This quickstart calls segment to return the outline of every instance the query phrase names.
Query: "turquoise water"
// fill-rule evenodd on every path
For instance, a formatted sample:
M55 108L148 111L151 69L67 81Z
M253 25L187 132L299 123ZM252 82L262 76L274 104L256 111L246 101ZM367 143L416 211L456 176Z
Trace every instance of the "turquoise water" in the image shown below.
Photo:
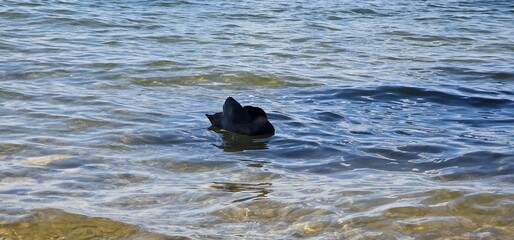
M447 238L506 239L514 235L514 5L509 1L317 1L241 1L1 1L0 12L0 237L42 239L58 236L78 239L95 236L129 238L179 236L195 239L237 238L262 239L270 238L371 239ZM254 138L210 130L205 113L218 112L229 95L246 105L260 106L267 112L278 133L271 138Z

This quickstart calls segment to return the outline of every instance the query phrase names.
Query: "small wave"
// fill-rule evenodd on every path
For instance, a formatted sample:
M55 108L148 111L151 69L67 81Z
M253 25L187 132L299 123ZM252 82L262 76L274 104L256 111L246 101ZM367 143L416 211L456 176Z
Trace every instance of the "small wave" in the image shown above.
M12 142L0 142L0 160L2 160L1 154L2 155L8 153L10 154L14 152L19 152L29 147L23 144Z
M514 159L513 154L488 151L475 151L455 156L452 148L438 145L418 144L403 145L396 148L375 147L363 147L354 149L343 146L334 147L324 145L316 147L316 144L298 140L282 139L272 143L281 146L280 151L268 150L267 155L275 156L279 159L309 159L292 165L284 161L275 161L276 167L284 168L294 171L303 171L321 174L329 174L335 177L350 170L361 169L373 169L390 172L420 172L434 179L447 181L458 180L467 180L488 177L496 177L507 176L514 171ZM294 143L302 147L288 146Z
M194 2L182 0L178 0L180 1L150 1L149 4L154 6L163 7L172 7L184 5L190 5L197 4Z
M267 195L273 191L269 188L272 184L267 182L261 183L243 183L221 182L212 182L211 188L220 190L233 193L246 193L255 194L252 196L246 196L232 201L232 203L242 202L245 201L254 200L267 197Z
M136 29L140 27L140 25L132 23L121 23L111 20L104 19L98 18L76 18L70 17L66 15L60 15L44 18L43 20L39 19L37 24L59 25L80 27L81 26L94 28L101 29L124 28L136 28Z
M7 79L22 80L27 80L45 78L51 78L68 77L73 76L74 73L70 71L62 69L53 69L51 70L38 70L18 72L7 73L6 76Z
M103 127L114 126L113 127L117 125L117 123L110 121L100 119L86 118L77 117L73 117L73 118L67 120L66 122L66 126L73 130L82 130L80 131L87 129Z
M351 12L359 14L378 14L377 12L371 9L363 8L354 8L356 9L351 9Z
M344 99L355 101L362 101L366 102L373 101L389 102L402 99L407 99L422 102L429 102L453 106L465 106L481 108L500 108L511 105L513 104L512 100L507 99L477 96L467 96L441 91L415 87L405 86L381 86L374 88L352 88L327 90L310 93L317 95L317 98L321 100ZM302 94L306 94L306 92L302 92Z
M511 126L514 126L514 118L510 119L449 119L446 121L451 122L456 122L466 124L473 127L479 127L483 128L488 127ZM494 141L492 142L498 142L493 137Z
M8 11L1 11L0 13L0 17L5 18L3 19L17 20L19 19L24 20L33 17L32 14L25 12L18 12L10 10L6 10Z
M326 122L330 122L335 121L335 122L340 121L345 119L344 116L341 115L333 112L325 111L321 111L323 112L317 112L317 118L322 121Z
M112 69L120 67L121 65L120 63L112 62L95 62L97 63L85 64L84 66L89 68L89 67L93 68L104 69Z
M158 60L149 62L146 64L145 65L149 67L158 67L169 66L182 65L182 63L168 60Z
M342 31L343 29L336 25L330 25L327 23L313 23L308 25L308 26L316 29L319 29L333 31Z
M21 100L26 101L30 100L34 98L34 96L23 93L18 92L10 90L0 88L0 99L13 100Z
M477 152L471 152L453 158L437 160L430 163L423 163L418 165L419 169L424 169L427 174L435 178L447 181L458 180L467 180L471 179L495 176L508 175L512 174L514 171L514 157L510 154L490 152L482 151Z
M229 20L241 20L245 21L250 19L257 20L267 20L267 21L277 18L273 15L262 13L222 13L221 16Z
M111 140L115 142L120 143L127 145L162 145L181 144L185 144L198 141L200 140L196 138L189 135L191 134L184 131L178 131L174 132L146 132L132 133L121 136L115 137Z
M436 145L408 145L404 146L398 147L399 150L407 152L418 153L442 153L447 150L447 148L442 146Z
M171 159L165 158L160 159L153 159L145 160L144 163L145 166L150 166L154 168L161 169L173 172L188 173L198 173L214 171L219 171L225 169L231 168L237 166L238 162L223 160L213 160L207 161L203 159L189 159L185 161L179 161Z
M131 81L135 84L145 86L198 86L220 88L232 87L236 88L247 87L306 87L316 85L312 83L302 83L297 80L291 80L287 77L267 76L261 76L246 72L238 72L234 73L212 74L205 74L185 76L156 77L134 78Z
M186 37L178 35L160 35L158 36L148 36L143 38L162 44L178 44L176 43L191 41Z
M299 222L307 218L315 218L327 213L327 210L313 208L303 204L293 205L283 202L268 200L262 200L258 201L252 201L244 202L236 206L228 206L225 208L212 212L213 215L223 219L234 221L234 220L243 221L274 222L283 221L285 217L288 222L294 223Z
M426 35L418 35L420 36L414 35L416 36L410 35L412 36L407 36L402 39L423 42L439 42L437 41L446 42L453 42L457 43L462 44L466 42L470 42L474 41L474 39L465 37L454 37L446 36Z
M452 67L434 67L433 69L439 72L441 72L446 74L453 75L464 76L464 79L471 79L469 80L478 79L482 79L505 80L514 80L514 73L510 72L486 72L478 71L466 68Z
M406 31L401 31L395 30L397 31L390 31L385 33L389 35L405 36L415 36L415 33L410 32Z
M271 112L267 114L270 119L277 120L293 120L293 118L292 117L287 115L286 113L278 112Z

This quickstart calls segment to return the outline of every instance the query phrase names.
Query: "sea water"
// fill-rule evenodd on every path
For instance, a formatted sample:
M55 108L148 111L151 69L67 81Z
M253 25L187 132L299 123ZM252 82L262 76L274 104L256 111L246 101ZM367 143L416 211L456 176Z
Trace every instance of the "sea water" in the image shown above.
M444 239L448 238L507 239L514 235L514 27L514 4L510 1L107 1L0 1L0 239L44 239L64 237L71 239L106 238L277 239L306 238L329 239ZM224 100L230 95L242 104L262 107L277 130L275 137L258 138L211 130L204 114L221 111Z

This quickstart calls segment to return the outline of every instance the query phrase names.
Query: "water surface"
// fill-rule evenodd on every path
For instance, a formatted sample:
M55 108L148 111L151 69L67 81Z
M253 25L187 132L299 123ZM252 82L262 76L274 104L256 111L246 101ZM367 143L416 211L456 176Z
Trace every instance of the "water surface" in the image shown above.
M8 238L46 238L53 236L83 239L101 236L115 238L181 238L202 239L235 238L263 239L267 238L406 239L441 239L450 237L472 239L506 239L514 235L514 29L514 5L509 1L372 1L360 3L349 1L296 2L222 1L2 1L0 9L0 236ZM210 129L204 114L219 111L228 95L247 105L260 106L266 111L278 134L269 138L253 138Z

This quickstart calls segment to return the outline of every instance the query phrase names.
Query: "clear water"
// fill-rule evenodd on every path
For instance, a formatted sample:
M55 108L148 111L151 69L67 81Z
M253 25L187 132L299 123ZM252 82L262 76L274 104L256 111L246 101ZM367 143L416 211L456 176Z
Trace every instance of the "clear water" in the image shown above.
M163 238L178 236L195 239L224 238L317 238L370 239L448 238L507 239L514 235L514 58L514 4L510 1L180 1L0 1L0 237L29 239L109 237L134 238ZM210 130L205 114L219 111L228 95L247 105L260 106L267 112L278 133L270 138L253 138Z

